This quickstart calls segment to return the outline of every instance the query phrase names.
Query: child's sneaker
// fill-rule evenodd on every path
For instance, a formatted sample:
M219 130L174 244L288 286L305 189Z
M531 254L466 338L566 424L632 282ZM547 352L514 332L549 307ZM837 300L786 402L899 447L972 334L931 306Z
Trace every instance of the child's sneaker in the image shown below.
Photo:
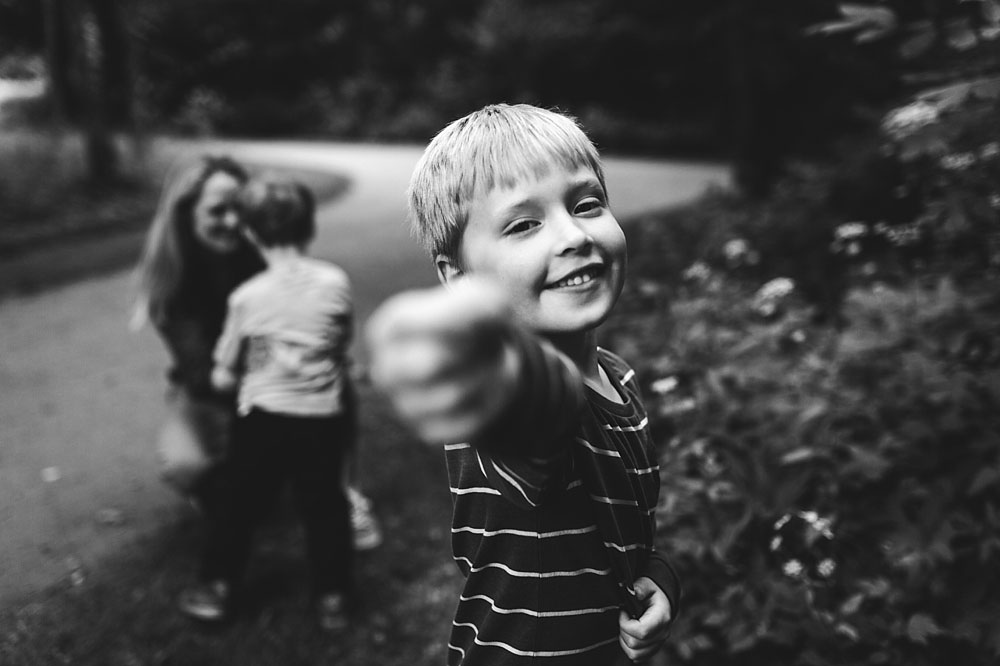
M225 620L229 617L232 593L229 584L221 580L217 580L198 585L184 590L179 597L178 606L181 612L190 617L207 622L220 622Z
M349 619L347 609L347 601L345 595L341 593L328 593L319 597L316 605L317 617L320 628L326 631L340 631L347 628L349 624Z
M348 487L346 492L350 508L350 515L353 537L353 543L355 550L361 551L374 549L382 543L382 534L377 520L371 510L371 502L354 487Z

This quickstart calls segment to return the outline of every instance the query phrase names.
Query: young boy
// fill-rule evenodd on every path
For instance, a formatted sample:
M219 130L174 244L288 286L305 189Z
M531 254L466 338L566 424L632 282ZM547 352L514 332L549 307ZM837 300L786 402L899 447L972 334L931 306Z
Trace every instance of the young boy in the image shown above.
M253 530L286 481L290 481L305 531L320 624L328 630L345 627L347 596L352 579L353 552L348 507L341 481L342 463L353 423L343 401L347 378L346 354L352 331L352 299L348 277L340 267L304 256L314 233L314 201L309 189L297 183L269 178L250 180L238 198L244 232L266 260L267 269L246 281L231 294L226 322L216 347L212 383L220 390L237 390L238 416L234 430L228 496L212 529L202 558L202 584L181 594L180 607L185 614L206 621L224 620L232 609L234 588L241 582L249 555Z
M660 477L633 371L621 359L596 345L595 328L608 317L622 289L627 264L624 234L609 209L602 166L595 148L572 118L528 105L493 105L451 123L429 144L413 175L408 197L414 225L434 258L444 288L398 295L382 306L369 323L373 378L424 440L444 443L454 507L452 537L454 558L466 578L449 642L449 663L478 666L523 663L608 665L649 658L665 639L679 599L679 584L669 564L653 547Z

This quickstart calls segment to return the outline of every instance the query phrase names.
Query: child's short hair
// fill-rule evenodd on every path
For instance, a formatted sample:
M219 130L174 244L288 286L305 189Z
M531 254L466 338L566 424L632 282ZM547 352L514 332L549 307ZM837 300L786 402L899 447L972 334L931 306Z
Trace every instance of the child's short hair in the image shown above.
M512 105L498 104L487 106L449 124L430 142L414 170L408 191L409 211L413 229L433 257L440 255L456 259L472 198L478 193L486 193L497 187L510 187L527 178L543 176L553 164L572 169L586 167L592 169L606 193L605 178L598 151L574 118L563 113L525 104Z
M241 213L241 222L247 226L264 246L299 245L307 243L313 238L315 231L315 199L310 189L298 182L273 176L261 176L250 180L241 190L238 201Z

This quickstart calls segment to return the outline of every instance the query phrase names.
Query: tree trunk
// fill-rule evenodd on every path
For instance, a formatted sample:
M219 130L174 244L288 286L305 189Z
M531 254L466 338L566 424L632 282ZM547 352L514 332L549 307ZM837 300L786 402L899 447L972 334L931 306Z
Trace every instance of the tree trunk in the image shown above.
M55 134L62 134L68 115L68 96L69 78L66 64L68 60L66 53L68 45L68 36L65 5L58 0L44 0L44 6L46 65L48 72L48 99L51 125Z
M89 178L97 186L109 185L117 177L118 159L110 124L107 73L108 69L105 45L108 39L106 31L112 28L98 20L101 5L114 0L89 0L86 6L78 8L77 18L82 74L82 95L85 100L85 111L86 157Z
M782 152L780 130L776 125L776 110L770 91L766 89L760 75L761 64L756 21L756 9L745 0L729 0L726 18L730 81L729 97L731 138L735 181L744 193L757 199L766 196L780 171Z

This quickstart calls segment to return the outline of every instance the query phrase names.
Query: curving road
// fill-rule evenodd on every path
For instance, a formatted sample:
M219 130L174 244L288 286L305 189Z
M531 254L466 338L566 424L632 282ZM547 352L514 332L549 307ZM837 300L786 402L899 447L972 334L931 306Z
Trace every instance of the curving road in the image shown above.
M153 443L161 416L166 354L153 332L129 333L126 324L132 291L128 271L91 279L37 294L0 300L0 607L11 604L46 586L98 566L102 556L131 541L178 510L178 500L157 479ZM205 150L226 151L249 162L338 172L353 180L347 194L319 210L319 228L313 253L341 264L352 275L360 322L387 296L403 288L434 284L431 266L403 225L405 185L421 148L345 144L214 142L170 145L182 155ZM645 210L674 205L697 195L711 184L728 184L728 170L714 165L608 158L606 163L613 208L620 220Z

